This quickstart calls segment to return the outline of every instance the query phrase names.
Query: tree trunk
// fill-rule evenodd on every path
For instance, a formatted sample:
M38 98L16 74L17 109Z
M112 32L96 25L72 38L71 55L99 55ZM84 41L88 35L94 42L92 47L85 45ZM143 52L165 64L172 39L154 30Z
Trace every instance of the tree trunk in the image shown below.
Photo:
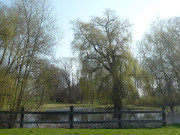
M113 80L113 97L114 111L117 112L119 109L122 109L122 98L121 93L122 95L121 91L120 82L119 83L118 79L114 79L116 80ZM115 118L118 116L117 113L116 113L114 115Z
M70 83L68 83L68 87L69 97L69 102L72 103L72 94L71 96L72 92L71 94L71 88Z
M9 119L11 121L15 121L17 118L17 114L10 114ZM8 128L12 128L16 125L15 124L9 123L8 126Z
M172 102L170 105L170 110L173 115L174 112L174 104Z
M121 84L120 80L116 77L114 77L113 80L113 99L114 109L118 109L118 107L122 108L122 96L121 93L122 95L121 90L122 92L121 88Z

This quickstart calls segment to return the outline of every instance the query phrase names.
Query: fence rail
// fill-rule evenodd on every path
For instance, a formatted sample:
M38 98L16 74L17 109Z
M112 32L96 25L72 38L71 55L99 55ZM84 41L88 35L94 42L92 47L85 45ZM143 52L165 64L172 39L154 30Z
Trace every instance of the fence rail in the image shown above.
M83 112L77 111L79 112L72 111L74 112L66 111L51 111L53 112L49 111L49 113L47 110L47 112L31 111L12 111L14 112L10 111L0 111L0 114L8 114L6 113L11 114L51 114L49 115L56 114L109 114L107 113L111 114L110 113L114 114L114 113L118 114L129 113L162 113L162 111L137 111L131 110L133 111L128 110L125 110L121 111L117 111L119 112L113 111L108 111L104 112L106 111L92 112L87 112L87 111L85 112L81 111Z
M50 111L45 112L33 111L24 111L24 108L22 107L21 111L12 111L14 112L8 111L0 111L0 114L21 114L20 121L4 120L0 120L0 123L7 124L20 124L20 128L23 128L23 125L26 124L69 124L69 127L72 128L73 128L73 124L93 124L98 123L96 124L109 123L118 123L118 127L121 128L121 124L124 123L131 122L152 123L150 122L162 123L162 126L165 126L166 124L165 108L163 107L161 111L146 111L130 110L126 110L110 111L88 112L77 112L73 110L73 106L70 106L70 111L54 111L50 112ZM69 115L69 121L24 121L24 115L26 114L47 114L45 115L64 114ZM76 114L111 114L116 114L118 119L116 120L112 120L94 121L73 121L73 115ZM132 114L139 113L157 113L162 114L162 119L160 120L122 120L122 114L126 114L124 113L134 113Z

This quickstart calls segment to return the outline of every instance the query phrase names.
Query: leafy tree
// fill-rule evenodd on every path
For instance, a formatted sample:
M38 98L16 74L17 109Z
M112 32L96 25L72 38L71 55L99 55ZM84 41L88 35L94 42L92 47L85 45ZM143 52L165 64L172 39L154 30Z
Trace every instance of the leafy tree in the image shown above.
M178 103L179 99L180 88L179 85L180 80L179 79L180 72L179 63L180 58L179 56L180 42L179 37L180 31L179 26L180 28L180 19L179 17L175 17L167 20L161 20L159 19L152 24L151 29L150 31L146 33L144 37L140 43L140 51L142 62L143 68L148 72L153 75L154 81L151 82L151 88L149 92L149 93L153 93L153 97L156 97L162 105L169 105L172 113L174 109L174 105Z
M81 72L82 81L84 77L85 81L85 85L81 84L81 89L83 85L85 90L96 90L102 86L108 88L112 94L111 99L113 103L115 108L122 107L122 100L126 95L130 89L134 89L135 65L135 61L130 51L129 46L131 39L131 26L127 20L121 20L116 16L114 12L110 10L106 10L104 16L105 17L95 17L91 19L88 23L83 22L79 20L75 21L73 29L74 31L74 40L72 44L73 49L78 52L79 57L81 64ZM89 86L89 80L92 80L91 86ZM103 85L108 82L108 86Z
M50 101L52 97L53 97L55 92L59 87L59 86L61 83L61 70L49 61L50 60L44 59L37 59L38 63L38 65L37 67L35 63L35 66L33 72L30 77L31 78L31 82L33 87L27 91L26 95L25 93L26 101L28 97L31 101L32 101L36 103L37 104L33 105L33 108L37 108L45 102Z
M7 84L12 84L10 89L4 86L0 88L0 93L7 93L2 95L6 96L7 102L1 103L4 106L8 106L8 109L12 111L19 110L24 103L26 99L26 95L28 91L32 86L31 77L33 73L33 68L39 64L36 60L37 57L41 57L50 54L52 46L55 45L57 36L54 34L57 34L55 22L52 15L52 11L47 1L43 0L40 1L36 0L17 0L12 3L12 5L8 6L1 4L0 13L0 71L0 75L3 82L7 82ZM0 84L2 86L3 83Z

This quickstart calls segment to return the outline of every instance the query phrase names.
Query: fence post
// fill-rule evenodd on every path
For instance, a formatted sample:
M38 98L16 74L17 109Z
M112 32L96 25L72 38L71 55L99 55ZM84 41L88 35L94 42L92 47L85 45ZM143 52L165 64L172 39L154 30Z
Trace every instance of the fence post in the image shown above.
M69 116L70 128L73 129L73 106L70 106L70 112Z
M121 107L118 107L118 122L119 120L118 124L118 128L121 128L122 127L121 122L122 118Z
M163 122L162 126L166 126L166 117L165 110L165 106L162 106L162 118Z
M24 114L22 113L21 114L20 123L21 121L20 125L20 128L23 128ZM21 112L25 112L24 111L24 107L22 107L21 110Z

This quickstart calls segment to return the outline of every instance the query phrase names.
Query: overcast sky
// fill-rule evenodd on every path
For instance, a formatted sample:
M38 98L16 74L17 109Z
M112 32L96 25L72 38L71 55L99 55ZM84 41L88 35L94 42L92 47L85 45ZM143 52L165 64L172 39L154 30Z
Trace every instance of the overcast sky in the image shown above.
M57 48L56 57L71 56L72 56L70 44L73 39L73 34L72 29L71 31L72 25L69 23L74 20L79 19L83 21L88 21L90 20L92 16L102 16L105 9L109 8L116 11L120 18L127 19L133 24L133 40L134 38L133 46L134 48L135 41L140 40L143 34L148 28L154 19L158 17L163 18L167 18L175 16L180 16L180 0L52 0L52 4L53 4L56 11L59 19L59 24L61 27L64 33L63 39L61 41L61 47Z

